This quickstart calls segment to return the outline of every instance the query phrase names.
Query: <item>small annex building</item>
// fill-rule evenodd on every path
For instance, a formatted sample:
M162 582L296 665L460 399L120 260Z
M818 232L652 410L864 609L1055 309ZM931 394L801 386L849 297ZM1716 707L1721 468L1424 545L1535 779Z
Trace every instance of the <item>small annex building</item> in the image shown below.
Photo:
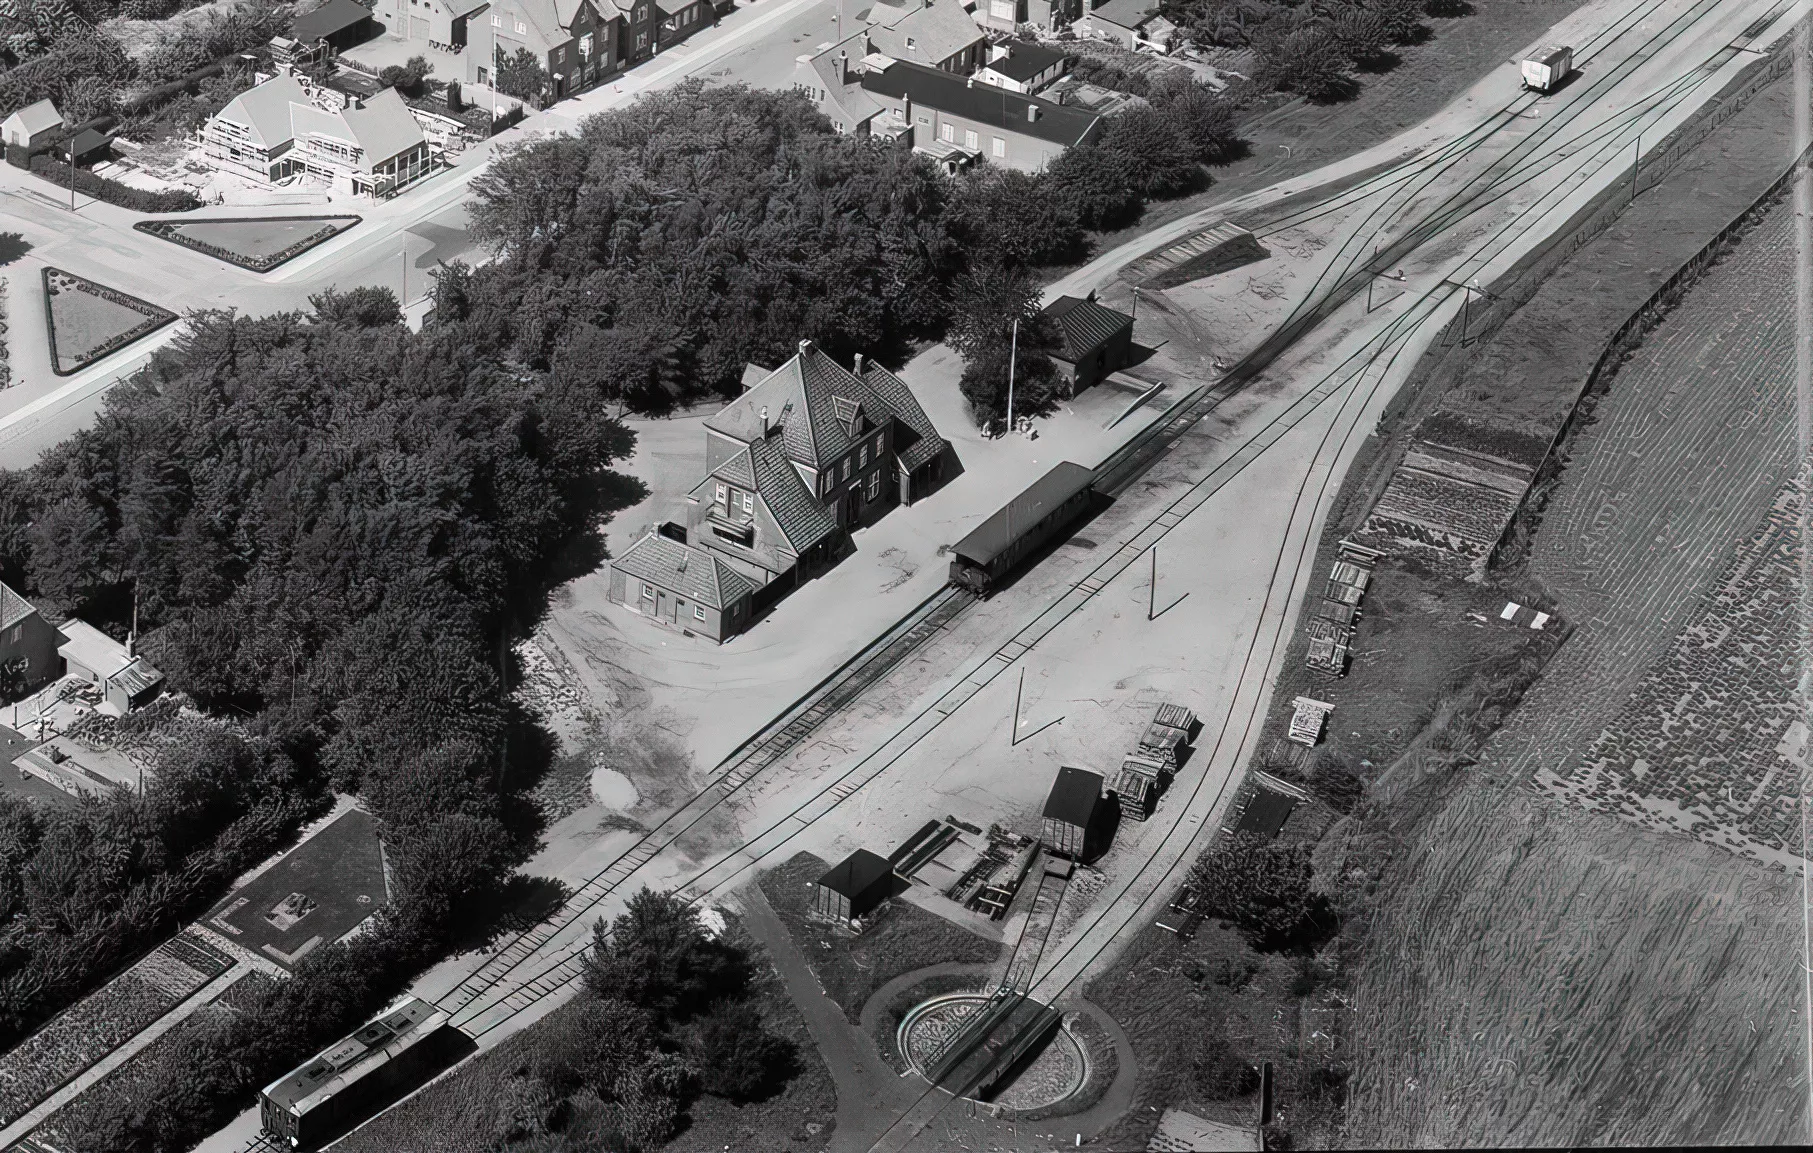
M1060 345L1052 354L1052 360L1068 387L1068 395L1074 395L1131 363L1133 316L1099 304L1092 293L1088 297L1060 296L1042 309L1041 315L1052 323L1060 338Z
M611 562L608 596L642 615L721 643L745 628L753 617L751 599L758 585L714 553L651 531Z
M858 849L820 877L814 889L814 912L842 923L866 917L893 895L893 868L887 860L865 849Z
M1089 841L1102 797L1104 781L1102 776L1084 769L1063 766L1055 780L1042 814L1041 841L1049 851L1081 860L1089 848Z
M28 150L39 148L54 141L66 126L63 117L51 100L44 99L17 110L0 122L0 140L8 147Z
M102 700L100 710L120 716L155 699L163 689L163 674L135 653L133 646L116 640L92 625L78 619L70 619L59 627L64 639L57 650L64 663L66 676L85 681L100 693Z

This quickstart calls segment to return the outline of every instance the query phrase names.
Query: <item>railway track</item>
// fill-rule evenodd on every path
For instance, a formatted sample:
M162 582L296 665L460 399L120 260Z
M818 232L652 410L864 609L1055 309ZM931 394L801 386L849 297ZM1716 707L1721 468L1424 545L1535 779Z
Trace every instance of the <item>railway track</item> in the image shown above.
M606 867L586 880L551 917L518 934L436 1003L462 1023L472 1018L475 1004L487 1010L486 998L533 964L534 975L510 986L502 1001L527 1006L577 976L580 966L578 956L590 943L583 938L560 947L551 968L537 955L565 930L591 913L641 868L783 757L924 643L959 617L975 600L968 592L947 585L915 607L876 641L871 643L738 747L715 768L709 784L638 839Z
M755 775L796 746L919 643L903 635L921 622L914 620L871 647L874 663L857 658L783 716L727 759L714 783L582 887L554 919L521 935L441 1002L464 1013L468 1031L481 1036L575 980L590 942L582 938L543 952L555 935L601 903L677 837ZM700 900L736 882L740 875L873 780L1088 601L1276 441L1343 389L1344 365L1246 441L1228 459L1166 507L1054 602L843 774L733 852L703 867L687 885ZM1290 339L1263 344L1215 384L1201 386L1102 465L1098 479L1109 493L1124 491L1181 436L1327 314L1313 298L1292 314ZM1337 274L1332 296L1366 283L1374 265L1385 266L1394 254L1349 262ZM1506 193L1510 175L1529 180L1542 157L1529 156L1500 170L1491 186L1496 197ZM1652 109L1648 105L1603 119L1593 130L1602 135L1618 133ZM1424 229L1433 233L1478 206L1478 196L1444 202L1441 222ZM1411 311L1419 324L1460 288L1451 284ZM1665 97L1682 98L1711 73L1709 68L1665 90ZM1427 156L1416 163L1427 178L1410 191L1409 200L1453 162L1429 174ZM967 605L946 604L927 610L948 613L944 623L953 622ZM479 1003L507 980L513 987L502 997ZM1659 0L1636 13L1637 20L1659 7ZM1693 11L1707 11L1716 0L1704 0ZM1483 142L1464 143L1462 155ZM927 625L924 637L943 625ZM879 657L892 648L892 662ZM477 1026L480 1014L493 1019ZM1511 120L1489 126L1495 132Z
M1129 892L1144 879L1150 891L1138 901L1106 902L1087 928L1074 934L1042 978L1029 986L1049 1005L1070 991L1090 967L1143 913L1151 897L1161 893L1191 861L1187 849L1203 835L1204 829L1183 830L1182 814L1193 805L1208 780L1206 772L1194 785L1189 800L1172 811L1176 814L1161 846L1150 855L1123 891ZM1360 404L1354 407L1331 460L1338 460L1357 430L1359 418L1421 327L1440 313L1429 305L1433 298L1451 299L1459 287L1450 279L1429 292L1373 341L1374 353L1352 376L1353 396L1360 396L1367 374L1377 373ZM1305 561L1311 557L1314 534L1305 530L1294 563L1287 564L1292 534L1287 527L1265 595L1265 604L1244 660L1238 683L1247 683L1255 663L1268 673L1281 643L1288 611L1279 611L1267 651L1261 656L1259 649L1266 613L1281 591L1280 577L1289 574L1281 589L1287 598ZM939 1099L932 1083L871 1148L877 1150L904 1150L949 1107L952 1098ZM1203 760L1210 765L1226 746L1237 755L1250 739L1258 719L1263 692L1254 694L1242 722L1235 718L1239 694L1231 698L1213 749ZM1465 263L1483 267L1509 244L1523 218L1552 208L1546 197L1497 229ZM1337 477L1331 463L1312 497L1308 496L1316 469L1308 470L1300 484L1290 523L1294 524L1307 496L1312 527L1315 509L1327 496ZM1681 99L1717 72L1710 62L1687 81L1664 90ZM1163 853L1164 845L1182 834L1182 849L1157 877L1145 877ZM1782 2L1745 30L1752 40L1768 29L1791 5ZM1342 423L1348 406L1345 401L1317 450L1318 461ZM1746 48L1734 41L1711 58L1721 63ZM1111 931L1090 945L1091 931L1107 926ZM1210 801L1210 812L1226 788L1231 774ZM1052 978L1069 964L1070 975L1058 981ZM1707 3L1695 7L1695 14L1710 10Z

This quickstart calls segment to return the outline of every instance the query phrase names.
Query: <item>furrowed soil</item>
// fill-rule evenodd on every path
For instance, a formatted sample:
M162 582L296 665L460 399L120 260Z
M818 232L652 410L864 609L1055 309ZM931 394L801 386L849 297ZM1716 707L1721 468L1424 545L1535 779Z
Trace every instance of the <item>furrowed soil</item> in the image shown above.
M1761 558L1778 556L1761 537L1784 480L1782 446L1792 441L1780 316L1794 291L1785 256L1789 210L1775 209L1699 279L1596 398L1565 444L1564 467L1520 562L1477 585L1450 580L1401 555L1383 561L1363 602L1350 674L1331 681L1304 672L1301 630L1287 653L1261 752L1283 733L1295 694L1335 702L1324 745L1373 782L1361 810L1333 826L1318 846L1317 877L1344 914L1343 936L1317 958L1334 991L1301 1002L1332 1007L1311 1031L1280 1030L1269 1050L1279 1074L1279 1136L1301 1147L1805 1142L1808 1138L1798 881L1731 851L1744 826L1708 805L1692 839L1634 824L1645 785L1628 756L1605 809L1625 801L1626 820L1533 788L1539 769L1570 783L1603 733L1622 724L1602 750L1654 745L1655 734L1624 715L1634 689L1656 697L1714 603L1746 541ZM1791 111L1786 80L1763 91L1563 267L1460 370L1415 382L1403 410L1368 443L1343 485L1319 548L1319 574L1333 566L1336 543L1361 523L1417 423L1440 404L1515 429L1566 414L1613 331L1787 168ZM1090 993L1128 1028L1146 1068L1167 1006L1190 1004L1184 945L1149 929ZM1736 766L1694 770L1727 775L1734 799L1771 796L1754 777L1777 743L1773 732ZM1558 614L1542 634L1497 619L1507 598ZM1182 1086L1142 1085L1140 1114L1167 1103L1213 1110ZM1711 796L1706 780L1681 771L1655 778L1654 792L1678 800L1685 783ZM1718 725L1694 716L1699 741L1685 759L1718 755ZM1719 677L1706 699L1737 699L1757 673ZM1213 1005L1228 1033L1240 1016Z

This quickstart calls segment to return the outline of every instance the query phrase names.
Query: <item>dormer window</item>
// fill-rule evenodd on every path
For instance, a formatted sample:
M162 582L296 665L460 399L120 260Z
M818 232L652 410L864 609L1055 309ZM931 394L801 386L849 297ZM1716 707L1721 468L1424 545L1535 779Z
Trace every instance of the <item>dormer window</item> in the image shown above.
M909 36L905 38L905 46L907 50L911 51L916 48L915 38Z
M714 503L720 507L726 507L728 502L728 489L726 485L718 483L715 487L715 494Z

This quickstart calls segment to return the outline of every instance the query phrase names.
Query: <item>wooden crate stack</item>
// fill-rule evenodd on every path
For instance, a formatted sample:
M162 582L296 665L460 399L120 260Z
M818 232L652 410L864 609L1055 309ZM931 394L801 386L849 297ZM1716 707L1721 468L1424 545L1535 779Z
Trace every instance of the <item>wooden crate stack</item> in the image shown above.
M1373 569L1384 553L1343 540L1338 547L1338 558L1326 583L1323 595L1311 611L1305 626L1309 640L1306 663L1312 670L1337 676L1345 674L1350 654L1350 643L1362 598L1370 582Z
M1138 750L1124 758L1113 788L1120 800L1123 816L1144 822L1154 810L1164 782L1172 775L1185 757L1196 722L1194 712L1181 705L1167 703L1159 706L1153 720L1141 738Z

